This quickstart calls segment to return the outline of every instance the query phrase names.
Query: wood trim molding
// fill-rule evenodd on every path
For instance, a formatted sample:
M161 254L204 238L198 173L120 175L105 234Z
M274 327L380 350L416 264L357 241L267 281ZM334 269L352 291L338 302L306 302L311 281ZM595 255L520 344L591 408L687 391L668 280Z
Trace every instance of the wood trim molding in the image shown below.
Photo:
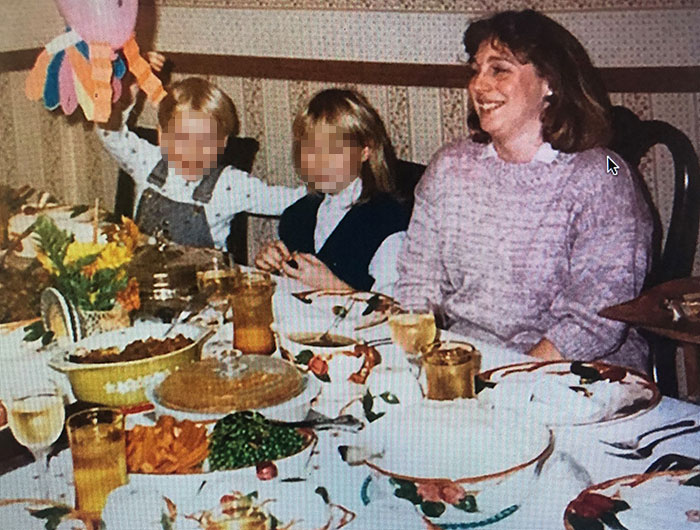
M178 72L196 75L216 75L259 78L384 85L459 88L464 87L464 65L392 63L243 56L172 52L163 52L172 62ZM664 66L660 67L616 67L599 69L609 92L636 93L657 93L700 92L700 66ZM0 53L0 72L29 70L41 49L37 48Z

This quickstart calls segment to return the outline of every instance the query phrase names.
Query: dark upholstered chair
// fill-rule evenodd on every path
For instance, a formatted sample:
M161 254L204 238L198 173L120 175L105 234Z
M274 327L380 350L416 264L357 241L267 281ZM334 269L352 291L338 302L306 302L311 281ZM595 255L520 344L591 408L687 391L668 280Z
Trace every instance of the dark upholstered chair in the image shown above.
M259 147L258 141L252 138L230 137L222 157L223 163L244 171L250 172ZM119 217L123 215L133 218L135 205L134 188L134 183L128 174L120 169L118 179L114 213ZM235 216L231 224L231 231L227 241L227 247L236 262L245 263L247 252L247 223L244 215L240 214ZM157 146L157 133L155 129L137 127L132 129L138 136L145 139Z
M610 147L624 158L632 168L638 168L641 159L652 146L659 144L666 146L672 155L674 167L674 197L671 216L667 227L662 227L658 210L650 199L655 218L654 251L651 270L646 282L647 288L675 279L691 275L697 245L700 213L700 171L697 155L688 137L682 132L666 122L655 120L640 120L631 110L617 105L613 110L614 137ZM654 373L657 383L664 394L676 396L678 391L675 363L677 342L649 333L646 336L652 351Z

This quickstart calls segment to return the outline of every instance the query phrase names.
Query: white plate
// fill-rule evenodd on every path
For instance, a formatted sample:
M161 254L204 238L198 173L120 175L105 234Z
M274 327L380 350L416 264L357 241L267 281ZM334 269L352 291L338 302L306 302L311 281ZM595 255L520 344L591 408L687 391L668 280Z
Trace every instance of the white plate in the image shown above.
M611 379L587 381L572 372L572 361L552 361L548 362L529 362L503 366L480 373L480 377L496 384L495 388L486 388L477 396L480 402L490 404L495 408L512 410L548 425L561 426L596 424L643 414L657 405L661 397L657 387L647 378L636 371L595 361L582 363L583 367L603 373L612 370L619 372Z
M255 479L225 480L209 480L200 488L183 488L164 476L147 487L131 484L120 487L111 493L102 514L107 530L130 528L137 528L141 530L162 530L161 519L163 515L168 513L163 497L167 497L176 505L178 515L173 527L179 530L197 530L201 528L195 520L185 519L185 515L196 514L204 510L217 509L221 496L238 492L246 495L257 491L258 502L271 499L264 507L284 525L292 521L298 521L289 530L315 530L337 528L338 515L315 490L316 486L308 482L293 483L263 482Z
M321 384L316 378L303 373L303 390L300 394L285 402L272 406L255 410L270 419L285 421L300 421L305 418L311 406L311 402L319 393L321 389ZM170 408L159 401L155 391L159 383L148 386L146 390L146 397L154 404L156 416L169 415L180 421L189 420L197 422L217 421L229 413L204 413L185 411Z
M384 322L393 311L398 311L398 304L390 297L380 293L342 290L319 289L291 293L295 298L308 305L326 318L335 318L340 311L346 311L345 321L353 324L355 330L365 329ZM367 304L371 301L380 303L377 308L373 309Z
M82 338L77 315L75 311L61 293L54 288L49 287L42 292L41 299L41 314L45 330L53 331L56 341L61 344L76 342Z

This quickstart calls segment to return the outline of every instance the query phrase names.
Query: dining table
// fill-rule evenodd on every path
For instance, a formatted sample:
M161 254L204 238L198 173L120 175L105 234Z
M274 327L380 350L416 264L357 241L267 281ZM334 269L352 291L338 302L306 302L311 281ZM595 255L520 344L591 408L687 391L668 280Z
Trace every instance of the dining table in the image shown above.
M669 303L674 301L678 304L686 297L700 297L700 276L673 279L645 290L633 299L604 308L598 313L603 317L624 322L630 325L677 342L682 353L681 357L684 368L684 376L685 396L700 402L700 317L690 318L680 314L675 315Z
M318 432L318 443L309 461L307 473L301 477L275 477L267 487L283 489L285 478L324 488L333 503L354 514L354 519L345 527L351 530L433 528L463 528L490 527L504 530L563 529L566 506L586 488L619 477L644 473L650 465L664 455L678 455L700 463L700 432L696 431L660 442L647 458L629 459L613 456L611 448L602 442L626 440L652 429L683 420L700 422L700 406L663 396L649 407L625 418L575 425L548 425L555 444L530 490L518 502L517 509L498 519L448 526L429 525L413 504L372 485L376 477L368 466L345 461L338 447L353 447L359 434L333 429ZM385 339L390 337L389 325L385 322L361 331L363 340L376 342L383 361L372 372L367 382L368 391L375 396L392 395L398 403L375 400L375 416L371 422L364 414L360 401L344 410L365 422L365 434L383 422L383 427L404 431L430 429L436 444L440 445L441 429L459 429L465 438L479 434L470 419L470 407L480 399L460 399L435 405L456 412L461 419L457 425L409 424L410 411L425 404L421 371L398 346ZM57 347L24 342L22 328L0 333L0 400L9 390L37 380L51 379L59 383L65 391L68 413L89 405L75 402L65 376L50 369L46 363ZM46 521L28 516L20 519L17 512L2 509L3 500L38 497L38 488L29 453L18 444L6 426L0 432L0 530L27 530L43 528ZM54 444L49 472L52 500L70 505L74 503L71 455L64 436ZM273 300L275 318L292 315L300 319L309 318L314 309L291 294L309 289L290 278L275 277L276 288ZM440 338L469 341L481 352L481 371L534 360L521 353L453 334L448 331L440 331ZM204 347L203 356L214 356L231 347L233 334L232 323L223 321L217 332ZM127 426L153 420L152 412L148 410L127 415ZM153 486L165 492L170 488L178 489L177 477L160 476ZM503 443L517 445L527 439L523 431L513 430ZM524 427L535 419L525 418ZM656 437L652 436L643 440L648 443ZM120 528L133 528L127 522ZM696 508L700 510L699 494Z

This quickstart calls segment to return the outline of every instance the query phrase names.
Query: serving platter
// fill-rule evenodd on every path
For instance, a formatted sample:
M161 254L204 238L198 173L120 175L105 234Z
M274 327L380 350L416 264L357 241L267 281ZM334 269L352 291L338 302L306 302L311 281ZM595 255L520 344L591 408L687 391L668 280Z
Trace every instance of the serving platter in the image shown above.
M486 386L478 395L479 401L494 408L512 410L550 426L570 426L598 424L635 417L651 410L659 403L661 396L655 384L644 375L634 370L597 361L587 362L576 362L563 361L529 362L506 365L482 372L478 377Z
M319 289L291 293L295 298L304 303L325 317L334 318L341 314L346 314L342 319L351 324L356 331L372 327L385 322L389 315L400 310L398 303L390 297L380 293L345 290Z
M605 529L650 530L668 529L679 530L696 530L700 525L700 470L690 470L631 475L617 478L587 488L569 503L564 513L564 527L568 530L584 530L594 528Z
M231 446L224 446L226 438L219 437L218 444L215 440L215 426L213 422L196 422L190 426L175 422L173 431L168 426L155 441L137 436L136 431L127 431L127 461L130 483L141 487L148 488L160 483L164 477L183 488L198 488L207 483L219 480L226 480L230 485L243 480L271 480L276 478L298 480L306 479L311 469L311 460L318 442L315 432L308 429L295 429L302 441L300 448L295 453L270 460L231 469L215 469L210 459L230 458ZM192 453L200 451L198 446L192 446L188 443L196 437L191 429L198 430L205 429L204 451L199 458L200 465L195 465L182 468L179 464ZM146 428L156 428L168 423L167 418L161 417L158 423ZM138 446L130 446L139 437L138 443L142 444L143 452L137 456L139 450ZM144 462L149 462L154 469L142 468ZM218 457L212 454L215 445L219 447ZM184 439L178 442L181 430ZM191 431L184 435L185 428Z

